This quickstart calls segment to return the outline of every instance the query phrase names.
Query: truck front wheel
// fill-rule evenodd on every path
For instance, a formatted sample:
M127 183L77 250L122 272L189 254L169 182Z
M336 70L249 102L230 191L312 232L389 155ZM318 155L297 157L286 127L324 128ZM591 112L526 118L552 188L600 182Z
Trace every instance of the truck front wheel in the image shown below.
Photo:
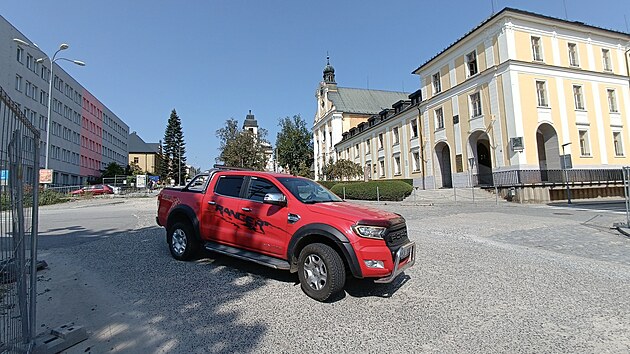
M194 236L190 224L185 222L175 222L169 229L167 233L167 240L171 254L176 260L190 260L199 249L199 243Z
M342 290L345 284L346 273L343 261L336 251L327 245L319 243L316 243L305 246L300 253L298 260L298 274L302 289L310 297L319 301L325 301L331 296Z

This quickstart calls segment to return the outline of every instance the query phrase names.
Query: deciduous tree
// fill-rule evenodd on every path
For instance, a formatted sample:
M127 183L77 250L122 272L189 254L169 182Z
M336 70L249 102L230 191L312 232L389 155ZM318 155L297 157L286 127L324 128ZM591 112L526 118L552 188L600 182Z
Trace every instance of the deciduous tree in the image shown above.
M313 162L313 145L312 134L306 123L299 114L291 117L279 118L280 130L277 135L276 142L276 158L280 166L287 169L292 174L308 177L312 177L312 173L310 169Z
M253 169L254 170L264 170L267 162L267 157L265 153L265 145L269 146L266 139L267 131L259 127L257 135L248 130L240 129L237 120L230 118L226 122L224 127L217 130L216 135L220 141L219 149L220 153L216 159L217 163L221 163L227 166Z

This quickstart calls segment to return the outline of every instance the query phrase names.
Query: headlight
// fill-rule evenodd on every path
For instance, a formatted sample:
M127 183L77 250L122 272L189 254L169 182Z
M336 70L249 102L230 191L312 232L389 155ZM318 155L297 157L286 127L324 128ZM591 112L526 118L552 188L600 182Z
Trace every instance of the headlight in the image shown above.
M352 227L356 234L361 237L377 239L382 239L386 229L385 227L375 226L360 225L356 225Z

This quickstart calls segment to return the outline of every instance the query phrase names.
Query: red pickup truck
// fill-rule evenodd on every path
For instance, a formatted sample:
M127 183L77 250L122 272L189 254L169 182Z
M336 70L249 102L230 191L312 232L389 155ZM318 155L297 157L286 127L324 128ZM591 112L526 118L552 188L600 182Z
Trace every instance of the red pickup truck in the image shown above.
M324 301L344 288L347 273L356 278L371 278L380 283L390 282L415 262L415 243L409 241L405 220L400 215L346 202L312 180L288 175L263 172L214 169L196 176L183 188L166 188L159 194L157 224L166 228L167 242L173 257L179 260L189 260L201 248L254 262L274 268L297 272L303 291L309 296L319 301Z

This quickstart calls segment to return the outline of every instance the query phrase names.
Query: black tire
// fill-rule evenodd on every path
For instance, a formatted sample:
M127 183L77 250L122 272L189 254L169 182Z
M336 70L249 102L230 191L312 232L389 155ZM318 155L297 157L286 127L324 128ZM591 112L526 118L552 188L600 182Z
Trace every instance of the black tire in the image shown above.
M184 261L192 259L197 253L199 249L199 243L193 233L191 225L186 222L176 222L167 230L167 241L171 254L175 259Z
M345 266L339 254L333 249L327 245L319 243L313 243L304 247L300 253L298 260L298 274L302 289L308 296L318 301L325 301L333 295L343 290L346 278Z

